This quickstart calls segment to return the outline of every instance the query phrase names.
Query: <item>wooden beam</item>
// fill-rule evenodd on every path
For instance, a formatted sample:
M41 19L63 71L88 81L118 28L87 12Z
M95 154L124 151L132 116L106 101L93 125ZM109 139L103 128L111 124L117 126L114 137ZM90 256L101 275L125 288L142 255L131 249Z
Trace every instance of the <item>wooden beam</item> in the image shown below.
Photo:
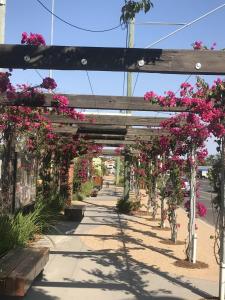
M96 134L110 134L125 135L127 131L127 130L126 126L102 125L97 125L93 124L91 125L79 124L79 128L78 133L81 134L85 133L87 134L91 133Z
M92 142L96 144L101 144L107 146L111 146L113 147L121 145L134 145L137 143L134 141L128 141L122 140L124 141L112 140L90 140L90 142Z
M108 140L116 140L120 141L125 139L125 136L123 135L119 135L103 134L99 134L92 133L88 134L79 134L79 136L89 139L93 139Z
M181 112L188 110L184 107L163 107L157 104L151 104L149 101L145 101L143 97L137 97L115 96L93 95L81 95L65 94L61 94L69 98L69 107L73 108L82 109L98 109L115 110L148 111L152 111L175 112ZM51 107L52 94L45 94L45 102L44 107ZM14 104L13 100L8 101L2 97L0 100L0 104L9 106Z
M152 126L159 127L161 122L167 120L167 118L163 118L147 117L125 116L113 115L86 115L86 119L84 121L76 120L72 119L68 117L64 117L55 115L49 115L48 118L49 118L51 122L55 123L68 124L87 124L104 125L108 125L129 126Z
M64 134L75 135L77 133L78 127L79 126L65 126L67 125L61 126L56 125L54 126L53 127L53 131L58 134L60 133Z
M127 135L125 136L137 136L135 137L146 136L156 135L169 134L167 133L169 132L164 129L160 128L161 129L144 128L128 128L127 131Z
M156 104L152 104L144 99L144 97L137 97L115 96L93 95L82 95L62 94L69 98L69 107L83 109L100 109L115 110L148 111L156 111L181 112L186 111L186 107L163 107ZM45 106L51 106L51 102L52 94L46 94L46 102Z
M4 44L0 46L0 68L27 69L46 69L71 70L115 71L143 72L156 73L183 74L198 74L221 75L225 75L225 51L215 51L177 50L126 48L87 47L61 46L50 46L10 45Z

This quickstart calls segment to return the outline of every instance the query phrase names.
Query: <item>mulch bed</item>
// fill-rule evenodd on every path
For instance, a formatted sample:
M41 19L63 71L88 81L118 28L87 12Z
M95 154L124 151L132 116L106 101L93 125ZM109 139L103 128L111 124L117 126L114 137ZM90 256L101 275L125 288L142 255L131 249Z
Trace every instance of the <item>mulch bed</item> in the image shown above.
M209 267L209 265L203 262L199 261L198 261L194 264L190 262L187 260L178 260L174 262L174 265L178 267L184 268L195 269L204 269Z
M185 245L185 242L184 241L180 241L178 240L175 244L173 241L169 240L164 240L159 242L166 245L175 245L173 246L180 245Z

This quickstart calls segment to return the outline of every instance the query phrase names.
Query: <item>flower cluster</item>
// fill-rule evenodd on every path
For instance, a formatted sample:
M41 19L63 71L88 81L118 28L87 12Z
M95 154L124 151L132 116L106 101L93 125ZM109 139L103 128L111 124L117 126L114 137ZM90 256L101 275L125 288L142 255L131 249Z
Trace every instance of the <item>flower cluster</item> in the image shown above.
M52 106L57 107L67 107L69 103L69 99L65 96L61 95L54 95L52 99Z
M205 205L204 204L204 203L197 201L196 204L196 214L200 217L205 217L207 213L207 209ZM186 201L184 205L187 212L191 211L190 210L190 200L189 200L187 201Z
M51 77L46 77L45 79L44 77L42 84L39 86L45 89L52 90L54 90L57 86L57 85L54 79L50 78Z
M9 78L11 75L11 73L5 72L0 72L0 93L2 93L6 92L10 84L10 80Z
M28 33L24 32L22 33L21 44L30 45L40 46L41 45L46 45L45 41L42 35L40 34L29 33L31 34L29 36Z

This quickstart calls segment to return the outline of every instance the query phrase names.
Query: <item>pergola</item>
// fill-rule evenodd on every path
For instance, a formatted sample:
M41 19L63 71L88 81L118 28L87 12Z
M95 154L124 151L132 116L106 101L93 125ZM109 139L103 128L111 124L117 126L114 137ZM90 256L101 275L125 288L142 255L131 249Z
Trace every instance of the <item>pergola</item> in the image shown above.
M160 49L116 48L94 47L50 46L0 45L0 68L28 69L76 70L109 71L135 72L174 74L221 75L225 75L225 51L166 50ZM165 118L158 118L127 116L105 115L88 115L84 122L73 120L67 117L63 117L52 115L48 118L55 124L55 130L64 134L77 134L81 136L85 136L92 141L100 144L114 147L122 144L127 145L134 144L138 136L145 140L151 140L152 137L161 134L166 134L166 131L159 131L160 123ZM185 111L185 108L163 108L158 105L153 105L144 101L143 97L133 97L86 95L67 95L70 100L70 107L85 109L90 109L140 111L170 111L174 112ZM224 209L225 205L224 190L222 187L221 216L220 215L221 224L221 245L225 245L225 216ZM221 300L224 293L225 284L222 282L225 275L225 246L221 253ZM125 157L125 197L129 192L129 174L126 154ZM51 102L51 95L47 95L47 101L45 106L50 106ZM224 166L222 167L222 186L224 185ZM3 98L1 104L10 105ZM106 154L111 152L104 150Z

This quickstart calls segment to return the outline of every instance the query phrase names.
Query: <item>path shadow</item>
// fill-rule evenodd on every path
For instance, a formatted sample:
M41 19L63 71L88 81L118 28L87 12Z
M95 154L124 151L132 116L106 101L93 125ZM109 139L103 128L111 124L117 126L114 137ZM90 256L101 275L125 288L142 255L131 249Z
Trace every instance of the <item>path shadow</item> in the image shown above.
M0 299L3 300L59 300L61 299L55 296L52 296L48 295L45 291L39 288L35 287L30 287L32 288L28 290L27 294L23 297L14 297L16 296L11 297L0 295Z

